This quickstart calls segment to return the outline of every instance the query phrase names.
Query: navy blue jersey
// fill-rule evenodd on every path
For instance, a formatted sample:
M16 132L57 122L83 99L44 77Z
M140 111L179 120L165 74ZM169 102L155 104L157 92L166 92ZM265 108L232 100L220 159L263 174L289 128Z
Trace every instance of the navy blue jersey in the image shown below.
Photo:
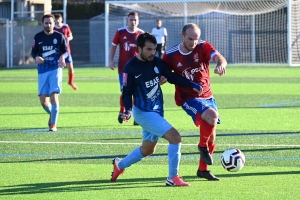
M54 31L53 34L48 35L43 31L41 31L34 36L34 41L33 41L31 54L34 59L38 56L42 57L44 59L44 63L42 64L38 64L38 74L53 70L58 68L58 62L61 55L67 52L67 47L66 42L64 37L61 33Z
M170 70L160 58L156 57L151 61L147 62L140 61L137 57L134 57L126 64L123 70L123 86L122 99L126 110L131 110L132 106L132 95L134 99L134 105L141 110L146 111L154 111L160 113L161 116L163 116L163 96L159 81L162 75L167 78L168 82L185 87L195 87L195 83L191 82L190 80L186 79L181 76L174 73Z

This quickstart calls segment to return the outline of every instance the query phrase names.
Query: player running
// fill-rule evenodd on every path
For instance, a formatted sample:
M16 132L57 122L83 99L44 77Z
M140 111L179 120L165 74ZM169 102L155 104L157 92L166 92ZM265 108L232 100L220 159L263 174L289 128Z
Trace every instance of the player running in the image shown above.
M73 40L73 36L70 28L68 24L64 24L63 21L62 15L60 13L56 13L54 14L55 18L55 23L54 30L59 32L63 34L65 37L68 48L68 52L69 54L65 61L68 69L68 73L69 79L68 83L74 90L78 90L78 88L74 82L74 71L73 62L71 54L70 41Z
M142 128L142 145L135 149L123 159L115 158L113 162L112 182L115 182L119 175L123 173L125 169L138 162L144 158L154 153L158 140L162 137L169 141L168 151L169 173L166 183L167 186L189 186L189 183L185 182L178 174L181 155L180 151L181 147L181 137L177 130L164 119L163 96L159 81L162 75L167 78L170 83L190 88L196 95L202 91L201 86L170 71L165 65L161 58L155 57L156 47L157 43L155 37L148 33L142 33L137 39L138 55L133 58L128 62L123 70L123 88L122 97L124 104L126 110L123 115L124 120L127 121L132 115ZM132 95L134 99L134 106L132 106Z
M176 85L175 96L175 100L177 105L182 107L187 114L191 116L196 126L200 126L200 140L198 144L198 148L200 152L200 158L197 176L201 178L205 178L208 180L218 181L219 179L208 170L208 166L213 163L212 155L215 149L216 125L220 123L219 115L216 102L213 96L210 86L210 75L209 68L210 60L216 61L217 65L213 73L219 74L221 76L225 74L227 62L225 58L208 42L200 40L200 36L201 32L199 27L196 24L190 23L184 26L181 34L182 42L168 50L164 55L163 59L169 68L176 73L188 79L201 85L203 89L203 94L198 94L189 88Z

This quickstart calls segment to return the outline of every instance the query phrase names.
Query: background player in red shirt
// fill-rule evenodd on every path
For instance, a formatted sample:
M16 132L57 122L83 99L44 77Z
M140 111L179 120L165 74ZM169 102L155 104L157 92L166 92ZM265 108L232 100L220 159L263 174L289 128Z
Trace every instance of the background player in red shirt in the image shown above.
M74 82L74 71L73 62L71 54L70 44L69 43L73 38L71 30L68 24L63 24L63 19L61 14L60 13L56 13L54 14L55 18L55 25L54 30L59 32L63 34L65 37L68 49L69 56L68 56L65 61L68 69L69 80L68 83L74 90L78 90L78 88Z
M200 153L200 159L197 174L198 177L216 181L220 179L216 177L208 170L208 165L213 164L212 155L216 146L215 142L216 132L216 125L220 123L220 121L217 106L210 87L210 75L209 68L210 60L216 61L217 65L213 73L219 74L221 76L225 74L227 62L225 58L208 42L200 40L201 30L196 24L190 23L184 26L181 34L182 42L168 50L164 55L163 59L166 63L168 67L176 73L181 75L202 86L203 90L202 94L199 94L189 88L176 85L175 96L175 100L177 105L182 107L186 112L187 114L191 116L196 126L200 126L200 140L198 146Z
M119 50L118 69L118 73L120 88L121 92L123 90L122 86L123 82L122 72L125 65L130 59L137 55L137 51L136 40L138 36L142 33L144 33L145 32L137 27L139 23L139 17L137 12L130 12L128 15L127 23L127 27L122 27L117 30L113 40L112 45L110 51L110 61L109 66L113 71L115 67L114 60L114 58L117 47L119 44ZM122 114L125 110L124 105L122 101L122 95L120 95L120 109L119 113L118 118L119 123L123 124L123 114ZM133 125L137 125L136 121Z

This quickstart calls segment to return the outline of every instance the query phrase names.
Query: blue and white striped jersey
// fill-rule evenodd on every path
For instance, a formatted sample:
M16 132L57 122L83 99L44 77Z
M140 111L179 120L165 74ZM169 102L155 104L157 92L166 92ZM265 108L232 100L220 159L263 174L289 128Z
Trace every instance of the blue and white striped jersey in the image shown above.
M48 35L43 32L45 31L41 31L34 36L34 40L33 41L31 54L34 59L38 56L42 57L44 59L44 63L42 64L38 64L38 73L40 74L49 71L51 71L58 68L58 62L61 55L67 52L67 47L66 42L64 37L61 33L54 31L53 34Z
M183 77L172 72L165 64L161 58L155 57L152 61L146 62L141 61L136 57L134 57L126 64L123 70L123 86L122 99L126 110L132 110L132 95L134 100L134 105L141 110L148 112L152 112L152 111L160 113L161 116L163 116L163 96L159 81L162 76L166 77L169 83L179 85L185 87L198 88L200 86Z

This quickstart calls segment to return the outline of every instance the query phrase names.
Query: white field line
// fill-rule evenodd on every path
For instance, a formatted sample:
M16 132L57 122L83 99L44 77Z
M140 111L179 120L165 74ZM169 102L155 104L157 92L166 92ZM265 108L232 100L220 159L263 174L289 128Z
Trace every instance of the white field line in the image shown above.
M62 144L81 145L141 145L141 143L111 143L93 142L59 142L41 141L0 141L0 143L9 144L7 143L14 144ZM290 145L288 144L278 144L274 145L266 144L218 144L218 146L242 146L249 147L253 146L258 147L300 147L300 143L299 145L295 144ZM198 144L196 143L194 144L181 144L184 146L193 146ZM163 145L165 146L169 144L165 143L158 143L158 145Z

